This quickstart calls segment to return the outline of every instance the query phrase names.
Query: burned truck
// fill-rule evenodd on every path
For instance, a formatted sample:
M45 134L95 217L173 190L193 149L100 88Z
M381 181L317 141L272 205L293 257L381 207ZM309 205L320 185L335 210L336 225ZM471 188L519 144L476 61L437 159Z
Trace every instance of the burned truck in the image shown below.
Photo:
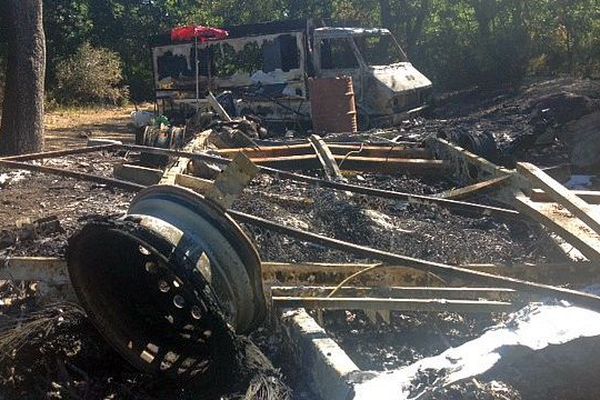
M156 101L161 111L177 109L196 109L207 91L218 93L229 92L229 98L222 101L229 111L237 115L253 115L259 117L264 123L291 127L310 126L311 116L309 79L347 76L352 78L359 122L362 129L398 124L410 114L425 109L431 100L432 83L409 62L405 53L389 30L381 28L317 27L311 22L272 23L228 28L229 36L223 40L203 42L173 42L167 34L153 42L152 53Z

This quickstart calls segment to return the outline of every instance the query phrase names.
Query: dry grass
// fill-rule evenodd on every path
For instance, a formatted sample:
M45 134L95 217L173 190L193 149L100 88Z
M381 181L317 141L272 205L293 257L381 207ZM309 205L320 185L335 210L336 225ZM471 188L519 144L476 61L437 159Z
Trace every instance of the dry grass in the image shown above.
M84 311L77 305L73 303L63 302L58 303L52 303L32 311L23 312L17 317L5 315L0 325L0 362L4 362L31 340L42 340L51 334L55 330L56 326L67 319L71 319L76 317L85 315Z
M132 104L124 107L59 107L47 112L45 116L46 142L46 150L53 150L71 147L85 146L88 137L118 140L131 143L134 139L133 131L130 125L131 119L130 114L136 109ZM145 104L137 108L141 110L152 110L152 104Z
M61 107L46 113L45 118L45 125L46 131L51 132L58 131L56 132L77 131L92 128L106 124L114 124L127 123L129 119L130 113L134 110L133 106L128 106L124 107Z

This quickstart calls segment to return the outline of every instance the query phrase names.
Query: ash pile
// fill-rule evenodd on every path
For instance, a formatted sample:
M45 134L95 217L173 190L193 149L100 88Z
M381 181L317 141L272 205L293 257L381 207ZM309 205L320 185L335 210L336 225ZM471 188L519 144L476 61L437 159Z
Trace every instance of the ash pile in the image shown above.
M2 313L0 321L0 377L6 398L174 398L315 399L420 398L528 399L568 397L574 393L568 382L577 380L582 398L595 398L598 392L588 374L566 374L542 391L533 377L548 379L557 372L543 360L571 357L572 372L590 367L597 347L598 326L570 323L571 319L593 321L600 297L575 290L597 282L593 246L576 246L589 261L571 262L555 243L556 225L545 224L534 199L573 211L572 219L586 218L586 214L559 200L549 184L540 189L526 173L545 181L562 179L557 169L544 175L534 166L518 164L515 171L490 163L429 131L427 127L457 124L479 130L476 120L407 120L400 128L363 133L271 139L258 120L217 118L206 114L182 127L159 127L138 132L137 145L114 143L79 154L47 156L43 172L34 161L17 167L34 169L25 179L7 169L0 199L7 206L2 212ZM464 157L481 162L480 168L458 168L453 162ZM61 200L45 198L39 186L61 195ZM595 194L564 189L591 202ZM59 290L61 302L49 302L47 293ZM31 217L15 226L11 214ZM71 171L71 178L55 178L61 169Z
M522 89L513 91L499 90L491 92L468 90L445 95L438 100L438 105L422 125L409 128L414 135L433 133L448 137L457 137L472 150L476 148L483 150L485 156L512 167L516 161L528 160L540 166L549 166L570 162L574 167L583 171L595 171L599 165L597 144L600 110L600 84L594 80L562 77L550 80L540 80L527 83ZM492 137L498 147L490 147L487 137Z

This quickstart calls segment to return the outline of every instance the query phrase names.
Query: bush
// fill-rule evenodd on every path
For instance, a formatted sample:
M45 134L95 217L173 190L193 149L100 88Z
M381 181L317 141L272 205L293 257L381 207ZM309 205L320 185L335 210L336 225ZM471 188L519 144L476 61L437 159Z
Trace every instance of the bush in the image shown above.
M56 70L56 87L53 92L53 97L62 104L101 104L122 105L127 102L129 93L127 87L123 86L122 64L118 54L104 48L96 48L85 42L72 57L58 63Z

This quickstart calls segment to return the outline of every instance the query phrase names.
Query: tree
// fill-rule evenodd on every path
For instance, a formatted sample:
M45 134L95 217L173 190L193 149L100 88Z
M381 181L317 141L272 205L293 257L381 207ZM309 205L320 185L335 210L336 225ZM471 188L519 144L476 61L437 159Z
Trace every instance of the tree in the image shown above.
M430 14L432 4L431 0L379 0L380 18L381 25L392 30L399 35L399 38L403 44L404 50L411 56L415 54L418 42L420 41L424 31L426 21Z
M514 77L522 75L528 66L530 72L542 74L568 72L600 77L600 0L295 0L43 0L48 50L47 84L51 94L57 86L56 67L69 58L86 42L118 53L123 62L123 76L134 100L145 100L153 97L153 82L149 46L153 36L178 25L201 24L227 28L234 25L276 20L309 18L328 19L335 24L370 27L382 25L394 33L414 64L432 79L438 88L452 90L480 84L516 84ZM0 22L0 37L6 26ZM0 4L13 2L0 0Z
M59 63L72 56L83 43L90 41L90 35L95 23L90 18L89 5L87 0L43 0L44 23L44 30L46 37L46 46L48 50L46 63L46 83L47 87L53 83L55 75L55 68Z
M41 151L44 143L43 131L44 103L45 51L45 38L43 29L42 0L6 0L4 6L8 8L4 14L4 26L8 25L7 67L5 92L0 130L0 154L7 155Z

